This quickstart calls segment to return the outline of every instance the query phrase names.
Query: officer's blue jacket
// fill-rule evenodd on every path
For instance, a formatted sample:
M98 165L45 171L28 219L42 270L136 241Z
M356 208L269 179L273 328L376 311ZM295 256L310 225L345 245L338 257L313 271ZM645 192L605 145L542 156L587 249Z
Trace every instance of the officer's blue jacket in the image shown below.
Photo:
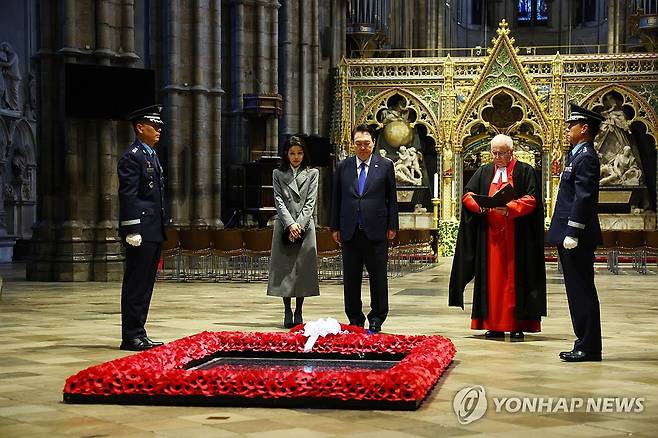
M151 157L142 143L137 139L122 155L118 162L119 194L119 234L122 238L129 234L141 234L143 241L160 242L165 240L165 200L164 196L165 187L163 170L155 153Z
M601 232L598 214L600 163L592 142L585 142L582 146L570 160L568 159L560 179L560 184L551 224L547 237L547 244L561 244L566 236L577 237L581 246L594 247L601 242Z

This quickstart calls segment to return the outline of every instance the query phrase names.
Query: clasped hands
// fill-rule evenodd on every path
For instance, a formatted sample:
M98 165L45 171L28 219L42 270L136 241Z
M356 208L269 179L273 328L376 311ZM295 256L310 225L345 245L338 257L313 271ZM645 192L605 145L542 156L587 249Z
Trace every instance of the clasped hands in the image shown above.
M508 216L509 214L508 207L506 206L502 206L504 207L487 208L483 207L480 208L482 214L488 211L492 211L496 213L500 214L504 216Z
M301 237L301 229L302 231L301 225L297 223L294 223L289 226L289 239L293 242Z

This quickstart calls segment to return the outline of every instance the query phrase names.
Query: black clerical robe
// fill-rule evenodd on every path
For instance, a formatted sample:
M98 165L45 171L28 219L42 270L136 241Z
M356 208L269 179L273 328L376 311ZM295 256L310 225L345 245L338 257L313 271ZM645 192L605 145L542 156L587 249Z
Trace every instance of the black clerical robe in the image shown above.
M513 185L518 199L531 194L536 200L536 208L528 215L514 218L514 260L500 260L499 263L515 263L514 277L515 293L515 317L520 320L537 320L546 315L546 280L544 256L543 215L542 195L533 167L517 161L512 171ZM472 318L476 320L486 319L488 315L488 286L487 269L488 265L487 236L487 215L474 213L462 206L460 223L449 285L449 305L464 308L463 294L465 286L474 279ZM488 196L494 172L494 164L488 164L480 167L467 184L464 191Z

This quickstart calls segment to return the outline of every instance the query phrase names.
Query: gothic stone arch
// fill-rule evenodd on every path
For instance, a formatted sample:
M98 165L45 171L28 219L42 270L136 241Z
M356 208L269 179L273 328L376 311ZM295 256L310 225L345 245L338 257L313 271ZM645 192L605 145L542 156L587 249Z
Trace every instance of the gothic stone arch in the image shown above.
M387 102L389 98L397 94L407 99L409 106L416 111L417 117L415 121L410 123L412 128L417 124L421 124L427 128L427 136L432 138L437 144L440 137L439 124L436 117L426 102L412 91L402 88L395 87L387 90L375 96L365 107L362 112L355 117L355 126L363 123L371 125L376 125L379 129L384 126L376 117L379 111L387 108Z

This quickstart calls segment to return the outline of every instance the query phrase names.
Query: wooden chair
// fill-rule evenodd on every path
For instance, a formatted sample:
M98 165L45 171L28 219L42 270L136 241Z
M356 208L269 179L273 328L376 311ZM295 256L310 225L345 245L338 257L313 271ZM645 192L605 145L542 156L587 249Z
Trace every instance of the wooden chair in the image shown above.
M266 280L268 277L271 252L272 235L273 231L271 228L261 228L259 229L247 229L243 231L244 248L244 252L246 260L246 277L247 281L262 280Z
M211 232L212 250L212 272L215 280L225 279L226 280L241 280L245 279L246 275L244 252L244 246L242 230L237 228L227 229L215 230Z
M211 279L212 265L211 238L210 230L206 229L180 229L180 236L182 260L182 281L205 280Z
M333 239L331 231L326 228L316 228L316 238L318 262L318 274L321 281L325 280L342 279L342 260L340 247Z
M397 253L400 263L400 270L402 275L406 271L412 271L411 262L414 249L415 230L407 229L402 229L397 232L398 242Z
M388 242L389 247L388 251L389 255L388 259L387 270L388 277L394 278L402 276L402 257L400 247L399 230L394 239Z
M181 272L181 250L179 232L178 228L168 227L165 229L166 235L166 239L163 243L161 255L162 263L161 269L158 270L157 276L158 280L170 280L179 281Z

